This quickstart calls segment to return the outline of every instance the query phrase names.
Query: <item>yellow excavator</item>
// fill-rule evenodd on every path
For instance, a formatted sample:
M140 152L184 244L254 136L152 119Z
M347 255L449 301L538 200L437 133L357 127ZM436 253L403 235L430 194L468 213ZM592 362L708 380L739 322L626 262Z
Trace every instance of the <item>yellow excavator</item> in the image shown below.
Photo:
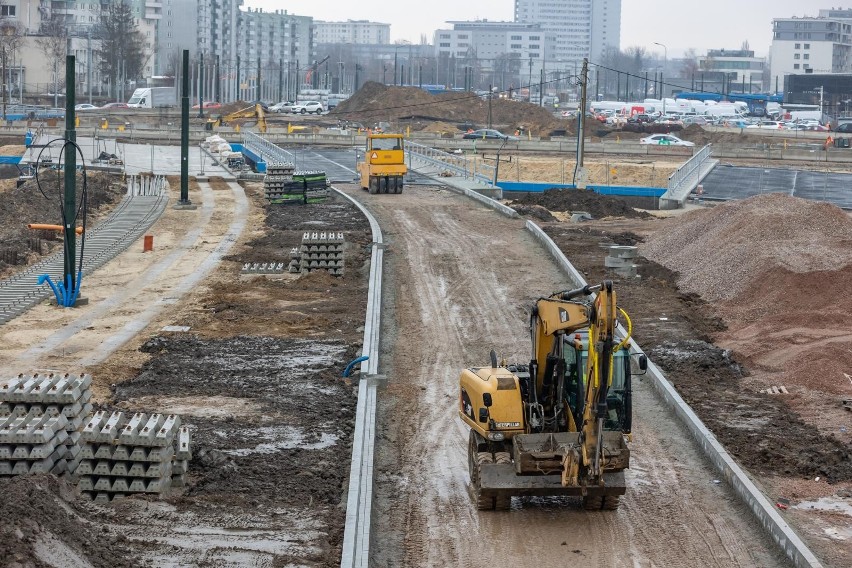
M496 354L492 350L490 367L463 369L460 378L459 415L470 428L468 451L471 495L479 510L507 510L513 496L569 495L582 497L584 509L593 510L615 510L626 489L624 470L628 468L630 453L628 446L632 424L632 359L627 346L633 326L627 313L616 306L616 295L609 280L598 285L560 292L536 301L530 316L532 358L529 365L498 365ZM642 372L647 369L647 360L642 354L635 363ZM620 340L615 331L620 324L626 330ZM596 293L594 301L580 300Z
M215 119L208 120L209 129L217 128L222 125L229 125L235 123L235 130L238 131L243 126L249 125L248 121L236 122L242 119L254 119L258 129L262 133L266 133L267 129L267 124L264 109L259 103L251 106L241 109L225 115L222 115Z
M363 161L358 162L357 167L360 177L361 188L369 191L370 194L387 193L401 193L403 189L403 176L408 172L405 163L403 134L386 134L368 133L366 141L366 147Z

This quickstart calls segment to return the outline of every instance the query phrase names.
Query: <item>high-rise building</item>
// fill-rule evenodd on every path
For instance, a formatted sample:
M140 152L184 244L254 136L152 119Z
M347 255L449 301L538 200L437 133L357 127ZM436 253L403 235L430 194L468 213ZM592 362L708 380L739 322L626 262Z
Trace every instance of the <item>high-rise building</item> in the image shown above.
M162 0L161 17L157 24L154 75L170 75L177 76L180 72L180 64L183 50L190 50L190 57L195 57L199 44L199 2L195 0Z
M602 60L608 49L620 49L621 0L515 0L515 21L521 23L531 23L540 25L545 32L554 37L553 49L546 54L546 68L551 69L573 69L574 63L588 57L593 62Z
M770 89L781 89L784 84L784 77L789 74L805 74L848 73L852 72L852 20L840 17L794 17L773 19L773 38L770 51L771 67Z
M482 21L450 21L454 28L436 30L434 36L435 55L440 59L446 59L450 69L447 83L454 87L465 85L462 74L465 67L474 67L478 77L488 77L488 83L505 89L511 86L517 87L539 82L541 72L553 43L554 37L545 33L540 24L480 20Z
M318 21L314 22L314 44L332 44L336 43L357 44L390 44L390 24L374 22L363 20L331 21Z

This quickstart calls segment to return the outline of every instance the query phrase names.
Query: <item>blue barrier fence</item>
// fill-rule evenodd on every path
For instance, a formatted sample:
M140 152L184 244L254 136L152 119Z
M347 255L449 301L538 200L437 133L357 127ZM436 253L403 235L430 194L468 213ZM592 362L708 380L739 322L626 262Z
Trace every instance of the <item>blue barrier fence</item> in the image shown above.
M630 196L645 197L660 197L666 192L666 188L647 187L637 186L622 186L590 185L586 188L602 195ZM573 189L576 187L572 184L565 184L538 182L519 182L499 181L498 186L505 192L515 192L538 193L543 192L548 189Z

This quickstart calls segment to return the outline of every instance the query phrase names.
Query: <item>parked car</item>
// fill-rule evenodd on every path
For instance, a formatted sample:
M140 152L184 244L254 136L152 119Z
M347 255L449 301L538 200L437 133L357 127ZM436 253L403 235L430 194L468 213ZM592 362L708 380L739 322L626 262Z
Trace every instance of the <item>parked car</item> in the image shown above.
M280 113L292 113L295 103L291 101L282 101L271 106L270 109L271 112Z
M86 103L82 103L80 104L75 105L75 111L79 111L94 110L100 108L96 106L91 104Z
M762 129L779 130L785 128L783 122L773 121L762 121L758 123L746 126L747 129Z
M693 142L683 140L675 136L668 134L657 134L640 139L641 144L663 145L682 146L690 147L695 146Z
M507 141L516 140L518 139L515 137L506 135L496 130L490 129L481 129L468 132L463 135L463 139L507 140Z
M709 125L709 121L705 117L697 116L692 116L684 118L683 123L685 125L695 124L701 126Z
M303 114L314 113L318 115L322 113L324 109L321 103L317 101L305 101L307 102L296 103L292 108L292 114Z
M100 107L100 109L111 110L121 109L125 109L129 108L127 103L121 102L111 102L105 104Z
M628 118L627 121L628 123L637 124L644 124L651 123L652 121L651 117L646 114L637 114Z
M839 133L852 133L852 122L846 122L846 123L839 124L835 130L835 131Z

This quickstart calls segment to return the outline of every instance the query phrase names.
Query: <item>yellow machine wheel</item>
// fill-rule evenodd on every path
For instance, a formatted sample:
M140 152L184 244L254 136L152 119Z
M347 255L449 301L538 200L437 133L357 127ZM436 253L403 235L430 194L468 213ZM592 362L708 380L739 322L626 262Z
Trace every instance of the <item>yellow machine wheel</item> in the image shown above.
M590 511L605 510L615 510L619 508L620 504L620 495L609 495L605 496L587 496L583 497L583 508Z
M379 178L375 176L369 176L369 194L377 194L379 191Z

